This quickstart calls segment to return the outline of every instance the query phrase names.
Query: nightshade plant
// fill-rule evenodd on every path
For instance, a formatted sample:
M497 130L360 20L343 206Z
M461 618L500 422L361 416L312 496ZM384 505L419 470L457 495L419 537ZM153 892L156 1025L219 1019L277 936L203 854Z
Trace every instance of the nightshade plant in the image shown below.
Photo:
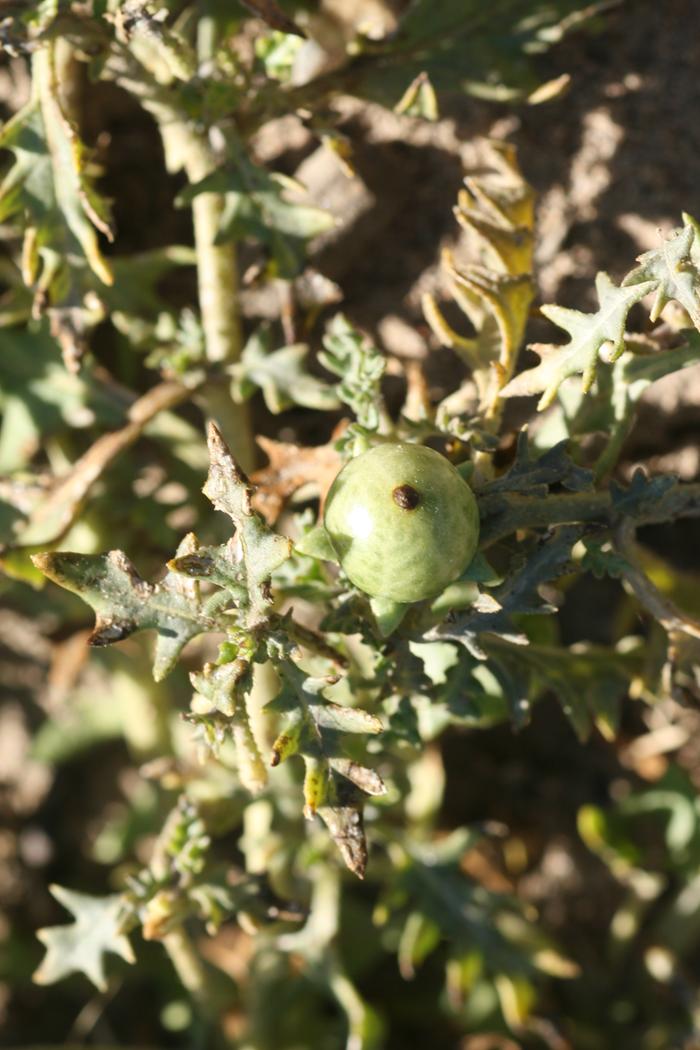
M134 962L135 932L161 943L214 1031L238 992L214 980L191 935L236 920L255 935L244 1034L229 1041L258 1050L314 1043L312 994L298 1032L271 1020L275 998L300 968L343 1013L352 1050L382 1046L382 1018L356 991L338 934L343 895L354 891L341 866L368 883L374 900L368 932L397 953L401 974L409 978L430 954L443 951L449 1002L458 1004L477 987L494 989L505 1025L526 1031L542 973L570 979L577 972L511 896L483 887L461 869L462 858L488 829L464 828L442 837L435 830L442 789L433 742L451 725L475 730L507 720L522 728L539 698L554 694L582 741L595 729L613 739L625 696L685 695L694 688L698 627L645 574L634 546L637 527L699 513L700 486L638 473L625 485L611 478L641 394L655 380L700 361L700 229L691 217L617 283L599 273L596 308L588 313L549 304L538 311L565 334L532 347L540 362L517 371L537 292L533 277L534 197L507 142L484 143L482 171L467 175L455 209L466 250L444 256L445 303L426 295L423 312L438 341L453 351L465 379L437 405L413 373L403 411L390 413L383 395L384 355L340 313L326 323L318 370L308 370L316 315L335 301L337 288L305 266L305 246L334 220L311 202L295 203L300 188L254 162L247 142L275 115L299 110L331 150L346 150L323 107L337 89L430 118L437 87L455 85L465 46L474 58L467 89L504 98L534 91L524 54L545 47L577 9L577 4L505 4L504 25L521 49L502 53L479 4L414 2L386 37L354 39L360 56L300 84L305 6L259 0L241 5L261 18L252 45L245 13L136 1L83 4L20 4L5 30L16 52L30 56L33 95L2 131L1 144L14 155L0 192L1 217L15 224L20 260L4 305L2 468L6 471L3 564L8 575L40 585L45 577L83 599L96 613L89 644L104 647L148 630L154 639L152 673L158 683L171 674L195 638L205 661L190 673L192 700L183 722L166 715L149 772L173 808L157 832L151 858L102 899L60 887L53 891L75 922L40 931L47 950L35 979L48 984L78 970L104 989L109 955ZM133 259L104 251L100 237L112 239L109 214L80 138L71 85L84 66L133 95L160 126L168 170L187 176L178 203L192 209L195 249L175 245ZM144 580L131 561L140 553L136 526L114 550L97 484L145 434L159 445L204 538L187 533L161 571ZM398 445L402 464L426 459L426 489L397 475L405 504L377 508L381 521L407 514L411 528L387 527L387 586L354 562L334 513L343 491L327 492L343 466L392 455ZM624 637L615 648L561 645L538 624L556 614L557 591L583 572L620 578L668 643L650 655L640 637ZM263 439L270 464L257 472L248 404L259 390L272 414L295 406L341 419L328 443L311 448ZM298 317L284 326L252 325L243 344L235 245L252 245L257 281L277 281ZM114 382L92 353L107 322L123 347L143 352L162 379L138 398ZM194 264L197 269L199 311L174 311L161 300L156 285L164 274ZM59 438L86 408L105 433L66 464ZM547 413L515 433L503 416L510 398L536 394ZM175 411L189 401L208 418L208 475L195 425ZM644 332L627 331L631 307L651 303ZM48 447L49 478L31 472L41 443ZM461 331L446 320L448 297L466 316ZM161 523L155 546L164 548L175 530ZM163 506L144 500L149 525ZM203 482L209 511L193 495ZM21 412L27 389L36 407Z

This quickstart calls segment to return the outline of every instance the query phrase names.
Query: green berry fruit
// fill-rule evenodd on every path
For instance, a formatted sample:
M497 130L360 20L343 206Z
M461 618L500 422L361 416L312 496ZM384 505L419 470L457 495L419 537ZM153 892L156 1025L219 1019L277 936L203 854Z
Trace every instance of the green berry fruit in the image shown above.
M449 461L432 449L414 444L382 444L351 460L338 475L329 492L325 507L324 524L341 566L353 584L369 595L387 598L399 603L410 603L437 595L463 572L474 556L478 542L479 522L477 504L470 488Z

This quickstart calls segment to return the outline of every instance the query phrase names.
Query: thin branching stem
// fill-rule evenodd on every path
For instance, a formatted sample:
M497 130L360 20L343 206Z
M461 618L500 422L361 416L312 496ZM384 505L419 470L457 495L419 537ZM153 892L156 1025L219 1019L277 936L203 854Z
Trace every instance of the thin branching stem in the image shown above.
M669 632L677 632L700 640L700 622L682 611L655 586L637 562L634 539L635 535L635 523L627 519L621 523L615 534L615 545L624 558L626 566L622 571L623 576L634 595L651 615L656 620Z
M182 984L193 999L204 1018L211 1020L215 1019L217 1014L217 1005L210 994L211 983L203 961L187 933L182 926L177 926L163 937L162 943Z
M597 522L602 525L613 526L620 515L608 491L552 494L544 498L514 494L506 496L486 496L479 502L482 519L481 546L486 547L521 529L546 528L563 524ZM635 519L637 525L658 523L684 516L700 515L700 483L677 485L646 508L641 508Z

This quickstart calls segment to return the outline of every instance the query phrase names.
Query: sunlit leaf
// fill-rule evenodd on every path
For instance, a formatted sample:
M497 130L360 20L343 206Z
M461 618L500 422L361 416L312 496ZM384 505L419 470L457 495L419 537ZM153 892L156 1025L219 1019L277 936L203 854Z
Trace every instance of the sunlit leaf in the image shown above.
M586 314L579 311L552 305L541 307L541 313L570 334L570 341L564 346L537 344L532 347L542 359L537 367L522 372L502 390L503 396L522 396L542 392L538 407L542 410L553 401L562 382L570 376L582 373L584 390L589 390L595 378L600 350L609 346L612 360L623 352L625 326L629 310L655 287L650 281L628 287L616 287L606 273L600 272L595 281L600 305L596 314Z
M206 483L203 490L216 509L229 515L237 529L236 538L240 544L245 574L245 584L248 593L247 622L250 627L264 619L271 603L269 582L272 572L284 562L292 550L291 541L273 532L251 507L252 490L246 478L237 466L218 429L214 424L209 424L208 439L211 463Z
M299 194L300 187L281 176L275 176L253 162L238 150L232 155L229 166L218 169L184 191L177 200L182 204L188 203L201 193L216 193L224 195L224 204L218 236L219 243L234 239L250 239L264 245L274 260L278 275L287 278L293 277L302 269L306 241L331 228L335 223L333 216L314 205L291 202L285 195L291 188Z
M325 821L349 869L363 878L367 861L367 849L362 821L362 806L365 795L384 795L386 788L377 773L344 755L340 742L342 734L375 734L382 731L382 723L378 718L359 708L347 707L325 700L321 691L334 682L324 679L310 679L288 658L276 666L282 680L282 689L275 699L268 703L266 710L285 715L285 726L273 745L272 764L276 765L294 755L301 755L305 766L304 793L306 817L311 818L316 812Z
M74 916L75 921L68 925L50 927L38 931L38 935L46 947L46 954L33 979L40 984L52 984L73 973L84 973L100 991L105 991L107 986L104 957L108 953L116 954L129 963L135 962L131 945L120 929L121 896L97 897L79 893L59 886L52 886L53 896Z
M327 328L324 338L324 350L319 356L321 363L330 371L342 378L336 388L340 400L351 408L361 426L369 430L376 430L385 411L380 388L381 380L386 368L386 360L352 324L342 315L336 315Z
M696 328L700 331L700 274L691 254L696 233L690 224L685 226L664 242L660 248L650 250L639 257L639 266L626 276L623 282L625 286L643 285L648 292L655 291L655 300L650 314L652 322L657 320L668 302L675 300L686 310Z
M484 159L485 173L467 175L464 189L459 193L455 214L460 224L470 234L470 264L457 264L451 252L443 252L443 267L450 293L467 317L475 332L473 336L461 335L447 322L435 298L429 293L423 297L423 309L426 319L441 343L455 350L468 366L479 395L480 410L487 418L495 413L501 390L510 379L524 335L535 290L531 274L533 263L534 192L521 174L514 149L509 143L488 143Z
M33 245L30 251L25 250L25 278L30 285L38 278L45 294L58 268L66 263L72 251L81 251L100 281L108 285L113 281L112 271L99 249L97 230L111 240L111 231L105 202L99 197L87 172L85 149L74 126L62 107L55 63L54 43L46 43L36 49L32 60L33 96L30 102L7 122L0 135L0 146L14 153L14 163L0 186L0 221L17 215L25 226ZM50 253L44 256L44 273L37 274L42 253Z

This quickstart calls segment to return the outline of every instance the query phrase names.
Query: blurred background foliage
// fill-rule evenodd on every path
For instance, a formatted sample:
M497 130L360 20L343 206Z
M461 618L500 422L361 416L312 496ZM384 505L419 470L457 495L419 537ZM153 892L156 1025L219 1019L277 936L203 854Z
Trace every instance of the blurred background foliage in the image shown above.
M458 290L470 212L458 195L464 174L493 163L480 140L509 140L537 197L535 259L541 301L592 310L592 278L602 266L618 281L685 209L698 215L698 130L689 120L698 56L690 4L541 2L276 2L17 2L2 9L0 257L0 537L2 545L0 660L0 1012L7 1046L326 1048L414 1048L691 1050L700 1039L698 885L697 639L677 636L669 654L665 629L642 612L604 546L578 551L592 571L544 583L557 617L513 609L531 644L524 664L497 638L488 652L498 673L473 674L477 657L443 639L403 649L402 681L362 642L353 654L353 690L363 707L376 702L386 681L398 686L382 710L390 729L366 747L389 789L364 810L372 851L364 882L340 869L322 825L301 820L298 769L283 764L271 790L250 801L229 739L218 763L196 764L188 675L217 654L209 637L193 641L166 682L151 680L152 641L138 634L114 648L87 649L93 618L76 596L43 581L29 554L55 548L91 555L119 546L146 580L157 578L187 532L221 545L231 532L200 492L209 466L203 424L214 417L246 468L259 470L260 510L272 521L299 491L295 530L312 524L302 483L323 488L354 438L337 429L349 412L369 431L403 411L417 437L428 433L420 402L440 403L458 441L489 441L455 406L476 353L466 336L456 355L439 345L439 333L482 324L479 302L446 294L440 247L455 251L446 288ZM601 412L629 397L616 417L615 456L602 466L626 492L637 464L697 481L698 366L660 380L626 353L584 402L574 381L531 430L530 448L540 451L573 434L577 461L555 463L553 486L601 457ZM698 619L696 524L681 521L641 528L643 570L664 597ZM333 581L310 559L295 555L275 575L276 594L299 604L334 599ZM527 415L518 401L508 403L496 464L517 488L532 467L528 444L514 440ZM203 309L195 230L208 222L223 301ZM519 552L509 544L462 585L465 605ZM148 937L134 934L135 968L118 931L123 890ZM327 631L343 634L364 614L351 601L335 607ZM88 973L38 987L31 974L57 979L76 944ZM520 307L535 339L555 339L526 293ZM158 891L164 870L176 872L189 912ZM261 450L246 445L237 424L247 405ZM198 958L187 957L172 918L186 920ZM692 366L693 337L673 364ZM220 345L214 330L224 318L230 329ZM46 957L35 932L49 926ZM165 936L179 976L158 942ZM332 317L340 304L353 324Z

